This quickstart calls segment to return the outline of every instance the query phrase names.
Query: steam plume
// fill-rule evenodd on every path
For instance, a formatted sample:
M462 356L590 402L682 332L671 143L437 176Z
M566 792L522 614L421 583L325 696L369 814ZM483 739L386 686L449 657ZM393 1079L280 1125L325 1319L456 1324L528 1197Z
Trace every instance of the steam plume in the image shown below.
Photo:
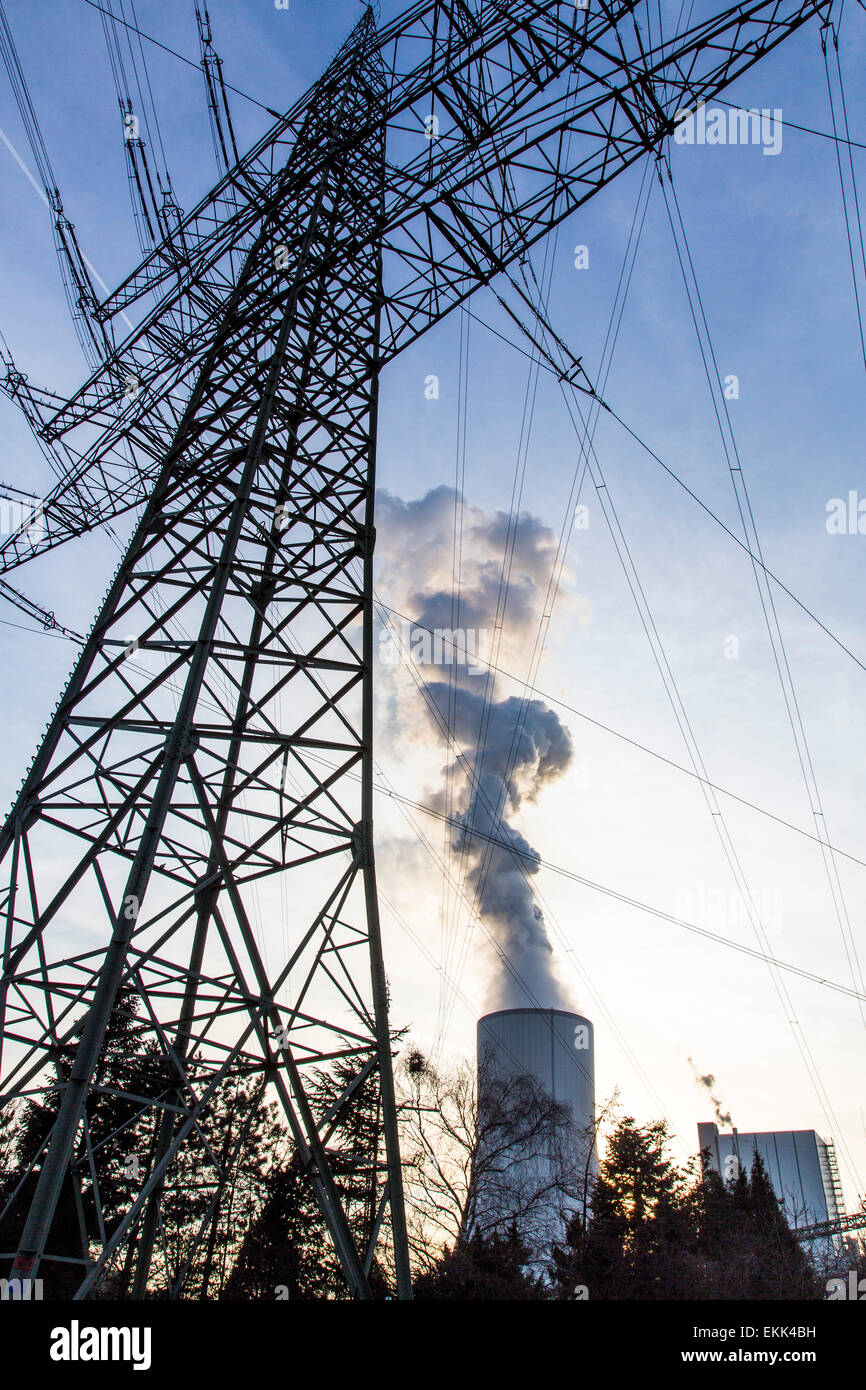
M730 1113L723 1111L720 1100L714 1092L716 1080L712 1074L699 1074L691 1056L688 1060L694 1074L696 1083L704 1088L709 1094L709 1098L713 1106L716 1122L718 1126L732 1127L732 1118Z
M471 660L492 643L509 523L508 514L464 506L459 612L455 609L452 580L452 553L456 494L443 486L410 503L385 493L377 501L385 563L380 582L392 605L414 620L407 634L427 699L439 715L429 714L431 722L450 729L463 756L449 762L454 797L450 809L456 820L451 847L466 856L467 882L478 911L501 950L492 952L489 1007L574 1007L558 975L545 922L528 880L538 872L540 856L510 820L524 802L534 802L545 786L562 776L573 760L572 738L554 710L538 699L490 698L493 687L483 662ZM556 552L554 534L535 517L523 512L513 527L514 550L498 662L521 674L534 641ZM408 690L395 697L394 719L417 719L418 694ZM439 643L438 655L430 645L429 634L444 631L456 639ZM444 788L430 797L440 810L447 809ZM427 634L427 646L414 638Z

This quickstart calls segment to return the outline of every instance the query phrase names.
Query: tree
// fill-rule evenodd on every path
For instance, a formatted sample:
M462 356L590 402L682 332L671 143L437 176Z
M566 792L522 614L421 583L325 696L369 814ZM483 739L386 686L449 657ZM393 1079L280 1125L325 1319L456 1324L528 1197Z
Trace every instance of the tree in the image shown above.
M802 1299L816 1297L816 1272L789 1225L768 1176L762 1158L756 1149L753 1156L749 1181L750 1207L748 1228L751 1236L751 1257L744 1272L742 1297L762 1299Z
M156 1145L158 1111L146 1112L141 1098L172 1094L169 1065L154 1042L143 1043L139 996L129 983L120 989L87 1104L77 1146L78 1160L64 1186L52 1226L50 1251L75 1263L46 1260L45 1268L52 1297L70 1297L82 1279L84 1263L104 1232L108 1237L148 1177ZM210 1150L195 1135L166 1173L160 1232L150 1271L186 1298L206 1298L220 1292L239 1249L238 1226L255 1218L265 1199L267 1172L285 1147L284 1131L275 1118L275 1107L262 1105L261 1085L230 1077L216 1090L206 1113L212 1124ZM10 1109L0 1190L0 1209L9 1208L0 1224L2 1249L15 1249L37 1179L44 1149L59 1110L63 1087L76 1049L71 1043L59 1050L53 1064L57 1079L39 1105L29 1099ZM133 1237L122 1255L108 1264L92 1296L118 1300L128 1296L139 1245ZM193 1086L197 1081L194 1062L187 1068Z
M296 1154L287 1163L274 1169L266 1179L264 1204L243 1241L235 1264L221 1296L231 1300L271 1300L285 1298L293 1300L330 1299L342 1297L343 1292L339 1261L327 1237L309 1181Z
M567 1229L565 1245L555 1249L552 1275L562 1296L570 1297L578 1285L586 1286L594 1298L658 1297L665 1265L681 1232L684 1179L665 1152L669 1133L663 1120L641 1127L628 1115L619 1121L611 1135L591 1193L591 1220L573 1219Z
M482 1287L492 1269L500 1281L520 1256L528 1284L517 1281L510 1296L521 1297L546 1269L551 1247L570 1215L580 1208L592 1151L592 1137L575 1132L570 1108L551 1098L531 1075L499 1079L483 1057L477 1070L466 1062L450 1070L433 1067L418 1050L410 1050L398 1074L402 1086L401 1123L410 1246L420 1288L437 1288L436 1297L445 1297L444 1288Z
M141 1045L140 999L134 986L127 982L118 994L83 1116L76 1154L77 1160L64 1184L52 1226L51 1253L67 1257L62 1261L45 1261L53 1297L70 1296L81 1280L91 1241L100 1238L101 1226L110 1234L141 1178L134 1159L152 1143L153 1121L142 1121L141 1098L160 1088L160 1065L154 1047ZM63 1091L74 1058L76 1042L57 1048L52 1062L56 1079L39 1104L27 1098L14 1110L15 1138L8 1147L12 1161L7 1170L2 1207L6 1208L0 1227L0 1244L6 1249L16 1248L36 1185L46 1145L58 1115ZM77 1040L85 1023L80 1019L72 1035Z
M272 1168L265 1181L264 1200L241 1245L222 1296L228 1299L341 1299L348 1296L338 1260L296 1150L288 1145L283 1160ZM359 1072L357 1060L340 1060L327 1070L318 1070L307 1089L316 1115L328 1118L323 1138L328 1146L332 1172L359 1251L367 1251L376 1229L384 1156L377 1073L372 1069ZM385 1298L390 1292L378 1261L373 1262L369 1278L374 1296Z
M695 1159L678 1169L667 1154L668 1131L663 1121L641 1126L628 1116L613 1131L592 1192L590 1221L571 1221L564 1242L554 1253L552 1276L560 1297L573 1297L575 1288L585 1285L592 1299L806 1299L821 1297L817 1273L791 1231L759 1155L755 1155L750 1174L740 1164L727 1183L706 1164L701 1172Z
M528 1300L545 1298L546 1294L541 1279L530 1272L531 1254L514 1223L505 1234L494 1234L486 1238L477 1231L451 1248L446 1248L438 1261L416 1279L414 1293L416 1300L454 1299L463 1301L486 1300Z
M228 1077L215 1092L206 1114L210 1144L206 1145L199 1134L188 1143L168 1170L161 1208L162 1246L153 1271L162 1283L177 1287L180 1298L199 1300L221 1297L243 1245L239 1232L250 1229L258 1219L268 1199L271 1174L284 1162L290 1145L276 1105L263 1102L263 1082Z

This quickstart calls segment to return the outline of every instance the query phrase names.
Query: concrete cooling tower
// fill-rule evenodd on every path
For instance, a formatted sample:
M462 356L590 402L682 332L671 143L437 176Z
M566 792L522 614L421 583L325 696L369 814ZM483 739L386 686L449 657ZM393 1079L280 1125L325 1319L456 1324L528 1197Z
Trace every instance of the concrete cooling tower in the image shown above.
M593 1122L595 1114L593 1025L586 1017L556 1009L535 1009L526 1008L499 1011L482 1017L477 1025L477 1054L480 1070L498 1078L531 1074L550 1096L569 1105L574 1116L575 1127L579 1129Z
M480 1141L478 1171L477 1225L481 1231L504 1230L513 1217L531 1249L561 1237L565 1221L581 1199L576 1192L570 1198L561 1190L568 1182L595 1165L594 1146L580 1133L595 1122L593 1025L586 1017L562 1010L521 1008L499 1011L480 1018L477 1028L477 1047ZM552 1143L539 1146L537 1135L528 1132L525 1143L520 1143L522 1098L527 1094L527 1076L548 1097L561 1104L570 1126L560 1125ZM514 1119L515 1144L512 1152L497 1116L513 1101L516 1108Z

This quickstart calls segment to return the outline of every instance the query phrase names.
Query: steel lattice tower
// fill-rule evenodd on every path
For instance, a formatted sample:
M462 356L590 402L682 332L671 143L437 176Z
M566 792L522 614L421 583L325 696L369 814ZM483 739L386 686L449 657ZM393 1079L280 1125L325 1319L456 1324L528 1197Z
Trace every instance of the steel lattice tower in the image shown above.
M378 33L369 10L320 82L93 314L106 333L105 359L73 400L61 403L10 371L4 388L27 412L42 442L66 452L67 475L45 503L45 536L14 535L0 550L3 571L138 505L144 510L0 838L3 881L3 1101L60 1094L57 1120L35 1163L15 1273L30 1278L52 1251L52 1222L65 1183L98 1211L98 1253L82 1227L81 1298L124 1256L139 1298L153 1282L177 1295L183 1280L156 1259L167 1174L191 1139L204 1145L218 1194L244 1143L218 1155L208 1148L209 1105L229 1078L253 1080L278 1098L353 1295L368 1298L374 1253L392 1269L399 1296L410 1294L386 986L377 908L372 826L373 517L379 372L393 355L526 253L528 247L672 132L675 113L718 92L820 9L812 2L740 4L653 48L645 48L631 2L582 8L560 2L428 0ZM109 1229L87 1119L110 1026L129 989L144 1003L138 1045L154 1061L152 1090L127 1096L152 1123L152 1144L140 1182ZM336 1126L372 1077L378 1087L381 1142L347 1156L329 1146ZM316 1114L308 1077L339 1062L353 1075L330 1110ZM364 1222L350 1212L334 1174L350 1162L370 1197ZM120 313L155 298L122 343L112 337ZM283 927L284 950L270 950L261 923L274 917ZM543 353L543 331L522 326Z

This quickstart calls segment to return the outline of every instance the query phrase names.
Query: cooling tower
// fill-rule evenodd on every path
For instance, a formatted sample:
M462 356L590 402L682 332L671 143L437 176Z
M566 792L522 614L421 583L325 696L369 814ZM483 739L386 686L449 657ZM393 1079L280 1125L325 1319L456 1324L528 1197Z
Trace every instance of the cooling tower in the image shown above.
M479 1082L482 1087L486 1075L501 1081L518 1075L532 1075L550 1097L571 1107L575 1129L579 1130L593 1123L595 1111L593 1027L590 1021L580 1015L556 1009L525 1009L504 1010L486 1015L479 1020L477 1030L477 1055L479 1067Z
M542 1250L562 1237L565 1220L584 1203L588 1176L595 1168L594 1143L584 1132L595 1119L593 1028L589 1019L564 1010L523 1008L499 1011L480 1018L477 1029L479 1113L477 1224L483 1234L504 1233L514 1220L530 1249ZM539 1090L562 1106L562 1118L550 1140L540 1142L531 1122L526 1123L524 1098L534 1082L535 1095ZM508 1106L515 1105L513 1145L507 1137Z

